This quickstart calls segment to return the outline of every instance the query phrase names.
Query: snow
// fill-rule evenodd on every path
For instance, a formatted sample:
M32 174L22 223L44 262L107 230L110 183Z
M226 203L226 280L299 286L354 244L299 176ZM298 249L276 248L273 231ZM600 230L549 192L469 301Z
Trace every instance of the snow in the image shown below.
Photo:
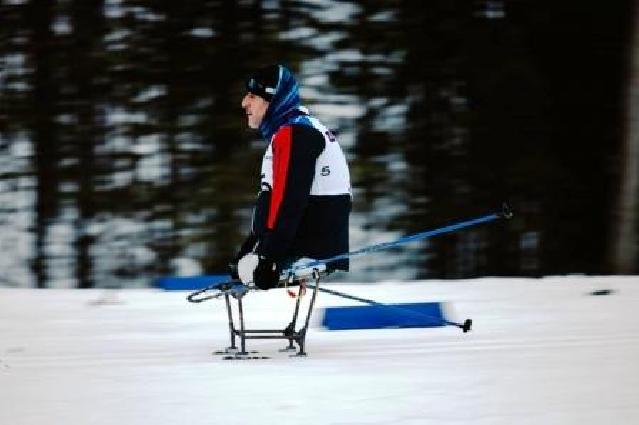
M186 293L141 289L132 290L0 289L0 424L23 425L60 424L76 425L253 424L563 424L639 423L639 338L636 308L639 303L639 277L571 277L532 279L489 278L459 281L389 282L374 285L330 283L329 288L384 302L445 301L449 320L474 319L473 331L464 335L458 328L398 329L330 332L318 327L320 309L307 339L308 358L291 358L277 350L286 344L279 340L248 341L248 347L272 358L263 360L225 361L211 353L228 345L226 314L222 300L193 305L184 301ZM294 303L280 289L247 295L244 306L249 327L285 326ZM320 293L318 307L356 304L350 301ZM593 296L591 291L611 289L611 295Z

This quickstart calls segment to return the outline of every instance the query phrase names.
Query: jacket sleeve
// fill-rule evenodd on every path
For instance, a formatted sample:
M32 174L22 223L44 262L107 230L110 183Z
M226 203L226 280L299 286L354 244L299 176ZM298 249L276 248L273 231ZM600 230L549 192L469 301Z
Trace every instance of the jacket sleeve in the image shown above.
M266 233L266 223L269 206L271 199L271 189L270 185L262 183L262 189L257 195L257 199L253 208L253 216L251 224L251 229L248 235L242 244L239 250L232 261L236 263L243 257L250 252L253 252L257 244Z
M286 258L290 253L290 248L307 205L315 173L316 160L324 149L324 139L320 132L310 126L300 125L283 126L275 135L272 144L273 151L272 176L272 187L266 222L266 231L257 248L257 253L274 261L280 261Z
M233 261L236 263L245 255L251 252L253 252L257 244L264 236L266 232L266 223L268 210L269 208L271 191L270 187L264 188L259 192L254 206L251 227L249 234L241 246Z

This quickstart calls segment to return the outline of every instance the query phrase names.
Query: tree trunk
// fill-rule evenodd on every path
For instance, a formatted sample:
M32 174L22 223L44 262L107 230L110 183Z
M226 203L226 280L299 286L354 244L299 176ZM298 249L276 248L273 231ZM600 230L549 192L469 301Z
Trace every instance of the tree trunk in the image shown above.
M48 227L57 210L58 176L57 170L58 164L56 129L54 122L55 106L57 94L53 75L52 56L55 50L54 39L51 29L54 2L50 0L33 0L29 5L29 13L28 22L32 32L30 44L30 58L34 69L32 77L33 91L32 103L33 119L33 139L35 154L34 165L37 183L36 216L35 230L36 234L33 270L36 277L36 284L39 289L47 286L47 264L46 243Z
M639 1L634 6L633 25L626 95L626 125L622 151L620 159L621 165L621 180L618 205L616 211L616 215L613 254L613 265L615 273L622 274L633 274L639 271L637 264L637 220L639 188Z
M89 251L93 239L86 232L88 222L95 216L95 203L94 184L95 162L94 148L102 136L102 128L99 124L96 114L96 105L99 95L94 84L97 75L104 67L104 63L99 63L101 56L96 53L103 35L103 0L74 0L71 11L74 32L73 43L70 53L73 59L71 63L71 74L72 82L75 86L75 113L77 124L75 131L75 143L79 160L77 205L79 217L76 223L76 278L78 288L90 288L94 286L93 271L93 263Z

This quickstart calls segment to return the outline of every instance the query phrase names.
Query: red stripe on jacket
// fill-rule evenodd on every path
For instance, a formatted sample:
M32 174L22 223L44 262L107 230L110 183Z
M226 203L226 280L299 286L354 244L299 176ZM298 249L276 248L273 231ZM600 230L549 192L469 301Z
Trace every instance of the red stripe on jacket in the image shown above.
M275 226L282 201L283 201L286 185L292 146L292 128L289 126L284 126L276 134L272 143L273 161L273 170L272 191L268 217L267 224L267 228L272 230Z

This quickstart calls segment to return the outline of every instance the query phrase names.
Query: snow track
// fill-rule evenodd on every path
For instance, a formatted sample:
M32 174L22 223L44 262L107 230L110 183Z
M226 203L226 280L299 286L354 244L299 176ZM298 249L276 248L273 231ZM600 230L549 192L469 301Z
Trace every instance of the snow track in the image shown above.
M540 279L490 279L393 283L373 285L330 285L335 289L384 302L445 301L450 320L474 319L473 331L464 335L458 328L398 329L331 332L312 327L307 340L308 358L291 358L277 350L287 344L283 340L248 341L248 348L272 358L265 360L225 361L211 353L228 345L226 314L222 300L195 305L185 302L185 294L144 290L124 290L108 294L103 290L50 290L0 289L0 424L23 425L63 424L67 425L270 424L563 424L639 423L639 277L557 277ZM290 317L293 302L280 290L251 294L244 299L248 327L283 327ZM320 293L317 307L356 304ZM591 296L593 290L612 289L612 295Z

